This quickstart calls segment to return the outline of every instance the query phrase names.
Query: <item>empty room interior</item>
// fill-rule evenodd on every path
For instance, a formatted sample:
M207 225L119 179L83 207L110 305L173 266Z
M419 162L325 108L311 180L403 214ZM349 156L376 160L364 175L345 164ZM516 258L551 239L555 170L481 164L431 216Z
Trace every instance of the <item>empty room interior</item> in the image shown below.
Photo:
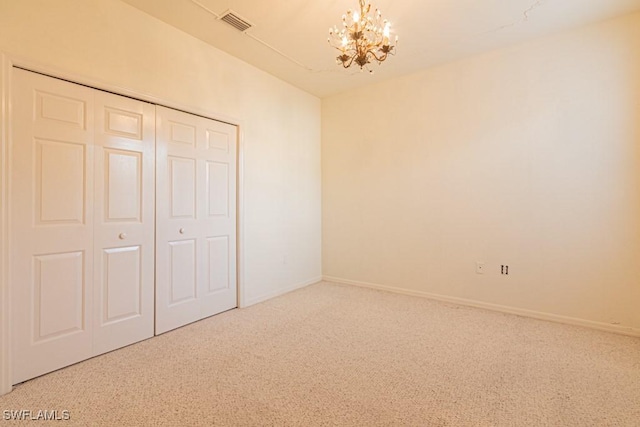
M63 425L640 426L640 0L348 0L275 2L252 0L0 0L0 422L50 421Z

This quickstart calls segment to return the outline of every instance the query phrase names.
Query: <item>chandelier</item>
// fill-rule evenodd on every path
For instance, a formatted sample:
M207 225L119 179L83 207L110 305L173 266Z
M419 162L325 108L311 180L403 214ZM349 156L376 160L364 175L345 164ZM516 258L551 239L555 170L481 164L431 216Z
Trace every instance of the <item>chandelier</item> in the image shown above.
M342 16L343 28L339 29L335 26L329 29L329 36L328 41L330 45L340 51L340 55L336 59L337 64L347 68L351 66L354 62L360 67L361 71L374 60L381 64L390 54L395 55L398 38L396 34L392 44L390 37L390 24L387 20L383 20L380 12L377 8L375 13L371 13L371 5L364 0L359 0L359 11L348 10L346 14Z

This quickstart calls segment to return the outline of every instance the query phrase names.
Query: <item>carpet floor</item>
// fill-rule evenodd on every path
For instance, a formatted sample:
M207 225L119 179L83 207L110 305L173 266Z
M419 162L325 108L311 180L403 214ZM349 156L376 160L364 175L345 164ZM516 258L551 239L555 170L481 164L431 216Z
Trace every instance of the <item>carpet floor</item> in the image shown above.
M69 411L70 421L53 422L57 425L180 426L216 425L233 426L374 426L379 425L448 426L640 426L640 339L368 289L322 282L243 310L233 310L15 386L13 392L0 398L0 411L27 409L35 415L39 410Z

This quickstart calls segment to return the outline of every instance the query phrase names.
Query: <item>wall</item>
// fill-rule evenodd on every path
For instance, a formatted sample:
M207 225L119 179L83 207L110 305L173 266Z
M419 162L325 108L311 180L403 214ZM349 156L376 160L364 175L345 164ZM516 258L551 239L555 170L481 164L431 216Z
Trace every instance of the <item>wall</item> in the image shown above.
M640 334L640 13L427 70L419 73L322 99L323 273L329 278L487 306L498 305L507 310L567 320ZM483 276L475 273L476 260L487 263ZM500 264L510 265L509 276L500 276Z
M0 51L97 81L139 92L199 111L208 111L240 121L242 133L244 182L243 229L244 270L243 293L245 303L250 304L319 279L321 273L320 100L155 19L117 0L22 0L0 2Z

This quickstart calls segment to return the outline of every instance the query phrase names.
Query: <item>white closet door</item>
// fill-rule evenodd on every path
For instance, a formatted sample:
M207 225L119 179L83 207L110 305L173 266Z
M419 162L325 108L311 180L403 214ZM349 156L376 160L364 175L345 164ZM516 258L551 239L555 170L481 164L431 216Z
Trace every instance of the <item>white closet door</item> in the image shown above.
M154 217L155 105L95 90L95 169L94 258L94 353L99 354L154 336Z
M11 168L11 255L13 367L13 382L17 383L92 356L92 335L93 261L92 257L93 219L93 93L91 89L17 69L13 72L12 123L13 128Z
M237 306L236 285L236 184L237 128L231 125L157 106L156 111L157 134L156 157L156 219L157 223L156 242L156 334L161 333Z
M21 70L14 70L12 173L12 251L11 270L13 321L14 384L25 380L152 336L154 332L154 311L155 105L149 104Z

